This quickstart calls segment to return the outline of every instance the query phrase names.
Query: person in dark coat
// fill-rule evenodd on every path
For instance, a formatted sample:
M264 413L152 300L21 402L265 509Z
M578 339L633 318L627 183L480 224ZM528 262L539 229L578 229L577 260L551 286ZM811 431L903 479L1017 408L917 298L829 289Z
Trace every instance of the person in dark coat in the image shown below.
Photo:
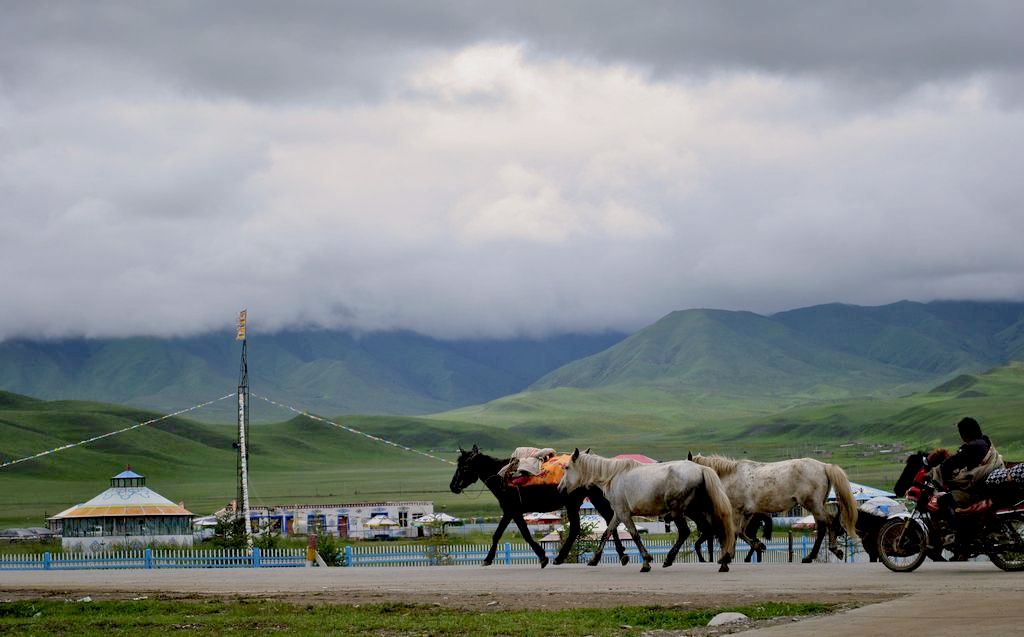
M956 452L941 463L936 469L937 476L949 491L939 499L939 513L950 525L951 529L956 535L954 546L955 560L966 559L966 553L962 543L969 532L967 521L959 520L955 515L956 509L968 506L975 498L976 486L983 486L986 478L991 472L1004 466L1002 457L995 448L988 436L984 435L979 424L974 418L964 417L956 424L963 443Z
M938 472L941 482L950 489L951 504L963 507L973 500L972 490L975 486L984 482L985 478L995 469L1004 467L1002 457L996 450L989 437L983 434L980 425L974 418L965 417L956 424L963 443L956 452L939 465Z

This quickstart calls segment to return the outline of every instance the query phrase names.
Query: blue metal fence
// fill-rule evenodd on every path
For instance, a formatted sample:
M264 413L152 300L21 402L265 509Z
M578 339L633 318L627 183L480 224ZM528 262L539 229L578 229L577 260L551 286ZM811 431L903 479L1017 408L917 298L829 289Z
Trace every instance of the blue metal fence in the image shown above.
M305 549L254 549L250 552L230 549L210 550L160 550L124 551L95 554L71 553L50 553L0 556L0 570L138 569L299 567L306 564ZM490 546L481 544L440 544L395 545L387 543L367 543L343 548L343 565L350 567L463 565L481 564ZM780 563L801 560L810 551L811 538L803 537L784 537L767 542L763 562ZM493 563L506 565L536 564L538 558L526 543L500 543ZM847 539L843 546L846 558L839 561L823 547L818 557L818 562L861 561L866 557L858 544ZM644 543L655 563L662 563L672 544L668 539L652 539ZM692 542L687 542L677 556L677 562L692 563L697 561ZM632 563L640 563L641 556L632 540L623 540L624 545ZM618 563L618 557L610 542L602 555L602 563ZM560 546L555 542L542 542L546 555L553 560ZM742 560L750 547L740 540L736 547L736 560ZM580 561L588 561L592 554L584 553Z
M482 563L490 545L459 544L439 545L392 545L376 544L345 546L343 565L351 567L454 565ZM813 540L802 535L792 540L787 537L765 542L764 563L778 563L799 561L809 553ZM535 564L538 558L526 543L500 543L494 559L494 564ZM823 546L816 562L861 561L867 559L859 543L847 539L840 546L846 555L840 561ZM671 539L643 541L655 564L663 562L672 544ZM677 556L676 562L693 563L698 561L691 542L686 542ZM624 546L632 563L640 563L641 556L632 540L623 540ZM602 556L602 563L618 563L618 556L609 541ZM542 542L547 558L554 559L560 544L553 542ZM736 546L736 560L743 560L750 546L739 540ZM592 554L584 552L580 561L588 561Z
M164 550L118 551L94 554L76 553L50 553L0 556L0 570L68 570L91 569L156 569L179 568L250 568L273 567L297 567L306 565L306 555L304 549L261 549L257 547L251 552L227 549L203 551L187 550Z

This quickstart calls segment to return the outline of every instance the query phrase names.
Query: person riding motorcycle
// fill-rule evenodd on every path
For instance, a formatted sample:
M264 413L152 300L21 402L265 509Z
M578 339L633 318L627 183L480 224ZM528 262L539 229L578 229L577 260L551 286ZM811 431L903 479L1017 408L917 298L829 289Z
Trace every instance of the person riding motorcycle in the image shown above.
M1004 466L1003 460L987 435L983 434L980 425L974 418L964 417L956 424L963 443L956 452L937 466L933 474L948 490L939 500L939 513L952 527L953 532L957 534L957 545L964 529L958 528L955 508L967 507L975 498L975 487L984 483L986 477L994 470Z

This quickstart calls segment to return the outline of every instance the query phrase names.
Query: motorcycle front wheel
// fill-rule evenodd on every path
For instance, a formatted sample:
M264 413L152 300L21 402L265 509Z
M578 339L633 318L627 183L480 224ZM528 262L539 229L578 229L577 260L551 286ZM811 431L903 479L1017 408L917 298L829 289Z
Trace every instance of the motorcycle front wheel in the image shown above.
M1019 571L1024 570L1024 520L1020 519L1005 520L1000 530L1001 534L1018 546L1016 550L1003 551L988 554L989 559L999 568L1006 571Z
M879 559L886 567L895 572L909 572L919 567L926 557L927 545L927 536L925 530L915 520L899 519L893 519L883 524L879 531L878 540Z

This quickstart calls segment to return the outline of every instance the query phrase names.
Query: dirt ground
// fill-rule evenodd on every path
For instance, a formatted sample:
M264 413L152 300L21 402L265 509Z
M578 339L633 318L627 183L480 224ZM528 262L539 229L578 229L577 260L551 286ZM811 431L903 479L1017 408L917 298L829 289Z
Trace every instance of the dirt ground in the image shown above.
M938 634L999 635L1006 625L1024 626L1024 611L1013 610L1024 592L1024 574L1005 573L986 562L944 564L929 563L914 573L895 574L876 564L794 564L736 565L730 573L716 573L714 565L679 565L642 574L636 567L564 565L557 567L495 566L275 569L248 569L0 572L0 599L133 599L141 597L172 599L270 599L301 603L372 604L386 602L423 603L485 612L506 609L551 609L651 605L686 608L745 606L767 601L816 602L839 605L842 612L829 617L795 621L785 618L752 626L734 626L724 630L692 632L688 634L716 634L756 628L750 635L770 635L783 630L787 635L820 634L844 635L849 626L856 626L861 637L878 627L876 634L896 634L893 617L911 620L948 615ZM956 624L963 616L964 603L974 615L970 627ZM821 627L819 621L837 621L835 626ZM799 632L805 624L811 632Z

